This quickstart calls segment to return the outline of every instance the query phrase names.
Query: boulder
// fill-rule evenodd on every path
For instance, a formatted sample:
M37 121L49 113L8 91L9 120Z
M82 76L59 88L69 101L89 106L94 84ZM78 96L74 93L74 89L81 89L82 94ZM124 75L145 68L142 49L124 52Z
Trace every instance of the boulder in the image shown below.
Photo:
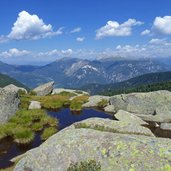
M41 103L37 101L31 101L29 107L29 109L41 109Z
M51 94L53 90L54 82L50 82L45 84L44 84L37 87L38 88L33 89L34 93L35 91L37 95L40 96L45 96Z
M109 97L108 96L103 96L97 95L93 96L90 96L88 100L90 101L84 104L83 103L83 107L87 107L88 108L93 107L97 107L99 102L104 99L105 100L109 101Z
M114 96L110 98L110 104L114 106L114 111L112 112L116 112L119 110L123 110L127 111L131 113L138 114L140 117L141 115L143 116L145 115L147 119L149 116L150 120L155 117L160 122L167 121L171 120L171 92L167 91L157 91L155 92L143 93L139 93L123 94Z
M70 164L83 161L94 160L100 163L102 171L135 171L133 170L140 171L160 171L169 170L171 167L171 149L171 140L163 138L157 138L148 136L129 134L123 134L107 131L84 128L76 128L72 125L54 135L37 148L31 150L27 152L23 158L18 162L13 171L22 171L26 170L39 171L49 170L54 171L66 171Z
M76 94L77 96L80 95L88 95L90 94L86 92L81 90L65 89L63 88L57 88L53 90L52 95L57 94L59 94L63 92L67 92Z
M161 123L160 125L160 129L164 130L168 130L171 131L171 123Z
M18 109L19 103L20 101L18 97L18 93L15 91L7 90L0 88L0 124L2 124L8 121L10 117L14 115Z
M136 124L141 125L147 125L148 123L144 121L139 117L131 113L121 110L120 110L113 116L116 116L114 117L120 121L126 122L127 123L131 123L135 125L138 125Z
M107 105L104 109L105 112L113 113L114 110L114 106L112 105Z
M147 128L140 125L140 124L145 123L140 119L136 124L135 119L131 122L130 120L119 121L107 119L95 118L91 118L80 122L75 123L74 126L77 128L83 128L99 130L104 131L116 133L129 134L143 135L150 136L154 136L154 134ZM147 124L146 122L145 124Z
M21 90L27 94L28 93L26 89L21 87L18 87L12 84L6 86L2 89L4 89L8 91L14 91L19 92L17 91Z

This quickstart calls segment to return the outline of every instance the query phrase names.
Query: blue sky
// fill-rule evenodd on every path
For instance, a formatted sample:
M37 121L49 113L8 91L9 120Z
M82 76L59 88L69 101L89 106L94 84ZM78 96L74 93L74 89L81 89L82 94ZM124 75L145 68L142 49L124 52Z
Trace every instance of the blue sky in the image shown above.
M92 58L111 56L136 57L171 57L171 45L170 41L171 33L171 4L170 0L145 0L141 1L133 0L80 0L18 0L14 1L10 0L0 0L0 60L8 63L23 64L39 64L42 60L41 64L50 62L61 57L69 57Z

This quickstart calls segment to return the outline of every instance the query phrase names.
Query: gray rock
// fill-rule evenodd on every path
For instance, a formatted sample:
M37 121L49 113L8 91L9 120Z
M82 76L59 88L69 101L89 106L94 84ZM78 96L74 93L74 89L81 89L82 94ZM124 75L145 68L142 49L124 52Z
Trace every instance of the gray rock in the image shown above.
M111 120L109 119L93 118L87 119L83 121L79 122L78 122L74 124L76 128L82 128L95 129L103 131L118 133L127 134L145 135L148 136L154 136L154 134L147 128L140 125L143 124L147 124L140 119L138 120L138 116L136 119L134 117L134 120L130 121L130 118L126 120L126 119L122 121ZM137 120L138 122L136 124L135 120Z
M109 97L108 96L104 96L96 95L94 96L90 96L89 98L89 102L88 102L84 104L83 103L83 107L87 107L88 108L93 107L97 107L99 102L104 99L105 100L109 101Z
M41 109L41 105L40 102L36 101L31 101L29 107L29 109Z
M28 93L26 89L21 87L18 87L12 84L6 86L2 89L4 89L8 91L14 91L18 92L20 90L24 91L26 94Z
M4 89L0 88L0 124L2 124L8 121L10 117L14 115L18 109L18 106L20 101L18 97L18 93L15 91L8 91Z
M144 121L139 117L131 113L121 110L120 110L113 116L116 116L114 117L120 121L126 122L127 123L131 123L135 125L138 125L136 124L141 125L147 125L147 122Z
M171 131L171 123L161 123L160 128L160 129L164 130L168 130Z
M53 90L52 95L57 94L59 94L63 92L75 93L77 95L89 95L89 93L81 90L65 89L63 88L57 88ZM83 92L81 94L76 92L78 91Z
M170 163L171 159L171 140L163 138L158 138L147 136L128 134L121 134L110 132L91 129L79 128L75 129L73 125L56 134L50 138L45 142L37 148L34 149L27 152L23 158L19 161L13 171L22 171L27 170L38 171L42 171L46 170L51 171L66 171L70 164L77 162L91 160L91 159L95 160L101 164L102 171L135 171L157 171L166 170L171 167Z
M157 92L141 93L136 93L117 95L110 98L110 104L114 106L114 112L116 112L119 110L123 110L127 111L131 113L137 114L140 116L144 116L145 114L147 119L149 117L150 119L154 118L158 118L156 119L161 122L171 120L171 92L167 91L155 91Z
M104 109L105 112L113 113L115 109L113 105L107 105Z
M35 91L37 95L40 96L44 96L48 95L52 93L53 89L54 82L51 82L44 84L37 87L38 88L33 89L34 93Z

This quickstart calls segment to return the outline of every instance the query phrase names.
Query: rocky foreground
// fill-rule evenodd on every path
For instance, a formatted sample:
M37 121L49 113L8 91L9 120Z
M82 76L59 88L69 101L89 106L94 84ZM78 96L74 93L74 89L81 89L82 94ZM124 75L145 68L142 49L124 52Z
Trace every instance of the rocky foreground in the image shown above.
M46 170L51 171L67 171L71 164L73 165L79 162L84 162L92 160L99 163L102 171L171 171L171 139L163 138L157 138L147 127L148 123L145 121L152 121L156 123L156 126L160 126L164 130L171 130L171 92L167 91L156 91L158 92L124 94L111 97L101 96L91 96L88 102L83 105L83 107L98 107L100 103L104 108L104 110L113 114L117 120L113 120L96 118L92 118L76 123L52 136L39 147L29 151L25 154L22 157L15 167L14 171L42 171ZM0 108L0 119L2 123L7 121L15 112L18 108L19 101L16 91L7 90L0 88ZM34 89L40 96L50 94L48 93L57 94L66 91L71 92L76 90L57 89L53 89L53 82ZM29 108L41 108L41 104L39 102L31 101ZM78 97L80 92L77 93Z

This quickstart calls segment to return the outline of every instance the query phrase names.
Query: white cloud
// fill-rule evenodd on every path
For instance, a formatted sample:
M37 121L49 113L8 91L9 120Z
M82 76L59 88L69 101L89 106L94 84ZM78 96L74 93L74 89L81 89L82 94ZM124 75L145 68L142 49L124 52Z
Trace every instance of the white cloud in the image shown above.
M107 24L96 31L96 39L100 39L105 37L120 36L130 36L132 33L132 27L134 26L138 26L143 24L143 23L134 19L128 19L127 21L121 24L120 24L116 21L108 21Z
M76 27L78 28L74 28L74 29L69 32L71 33L76 33L81 32L82 28L80 27Z
M30 54L31 54L31 52L26 50L19 50L15 48L11 48L13 49L8 49L10 50L2 52L1 51L0 56L5 58L12 57L17 57L26 56Z
M155 32L166 35L171 35L171 16L165 16L163 17L156 17L153 23L153 27L152 28Z
M19 40L26 39L34 40L37 39L48 37L56 35L61 35L62 33L62 28L58 29L57 31L53 31L52 25L48 24L48 25L45 24L42 19L41 19L36 15L32 15L25 11L21 11L23 12L20 12L16 21L14 24L10 33L8 36L9 39Z
M142 32L141 33L142 36L147 35L148 35L152 32L151 31L147 29Z
M47 52L41 52L37 55L40 56L49 56L64 57L68 57L72 55L73 54L73 50L72 49L60 50L55 49Z
M85 37L77 37L76 41L77 40L79 42L83 42L85 39Z

